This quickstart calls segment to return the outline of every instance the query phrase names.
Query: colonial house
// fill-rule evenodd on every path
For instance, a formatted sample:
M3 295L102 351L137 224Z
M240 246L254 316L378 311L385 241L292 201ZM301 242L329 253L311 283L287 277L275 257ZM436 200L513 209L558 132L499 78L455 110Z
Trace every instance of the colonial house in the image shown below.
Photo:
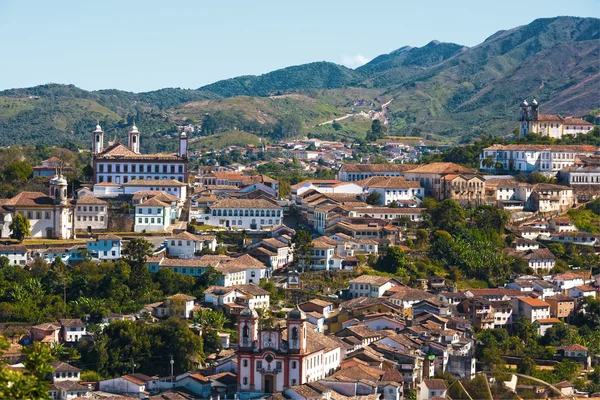
M190 258L200 254L205 247L211 251L215 251L217 246L216 236L212 235L196 235L185 231L180 233L171 235L167 240L168 255L183 258Z
M456 164L447 162L436 162L428 164L420 165L415 168L405 171L404 176L407 181L420 182L421 187L423 187L425 196L431 196L438 200L444 199L448 192L448 188L452 188L452 184L456 175L462 175L469 178L465 181L472 184L465 186L455 186L454 189L458 190L462 197L470 197L476 199L483 196L485 188L484 181L479 178L474 171ZM447 181L441 179L447 175L450 175Z
M386 291L395 286L399 286L402 284L395 279L390 277L367 275L363 275L350 280L348 293L350 298L357 298L362 296L376 298L381 297Z
M24 266L27 262L29 253L28 249L24 246L19 245L11 246L0 245L0 257L4 257L8 258L10 264Z
M173 210L171 205L163 202L154 198L152 198L142 203L135 206L134 229L135 232L145 232L166 231L171 223L171 215Z
M81 319L61 319L59 321L61 328L60 334L61 336L61 341L66 342L78 342L83 336L87 334L86 325Z
M543 300L529 297L516 297L512 299L513 307L513 323L519 316L524 316L531 322L541 319L545 319L550 318L550 304Z
M255 284L244 284L229 287L211 286L204 291L204 302L212 307L216 309L223 309L227 314L234 315L238 314L246 308L267 310L270 306L270 293L259 286Z
M207 221L208 225L221 226L231 228L253 230L260 230L266 227L280 226L282 222L282 210L280 206L270 201L263 199L222 199L210 207L210 215Z
M567 186L543 183L538 183L533 186L532 194L529 199L529 203L527 207L531 210L544 213L549 212L563 212L576 205L577 201L573 194L573 189Z
M357 184L363 187L364 192L370 193L377 193L380 197L378 204L387 206L394 202L400 207L405 206L409 207L418 205L424 196L424 191L419 182L409 181L400 176L389 177L381 176L374 176L357 182Z
M54 156L42 161L42 166L33 166L33 177L51 177L55 175L58 169L62 169L66 173L72 172L72 169L69 164L64 162L57 157Z
M108 235L101 235L97 237L95 241L87 241L86 246L87 250L91 253L91 257L100 260L117 260L121 259L122 241L122 237L110 234Z
M555 175L562 169L573 166L578 156L587 155L592 155L599 150L595 147L590 145L547 145L525 144L514 144L504 145L496 144L482 150L479 158L481 170L488 171L495 171L499 170L528 173L537 172L546 173Z
M87 232L107 230L108 225L108 203L91 195L77 199L75 202L75 231L89 231Z
M414 167L414 164L364 164L348 163L342 165L338 171L337 176L342 181L360 181L375 176L401 176L403 172Z

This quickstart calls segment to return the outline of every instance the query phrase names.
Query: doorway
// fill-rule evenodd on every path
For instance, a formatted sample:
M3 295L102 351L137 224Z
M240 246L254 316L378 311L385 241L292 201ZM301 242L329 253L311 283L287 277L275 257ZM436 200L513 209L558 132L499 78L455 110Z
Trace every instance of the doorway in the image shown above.
M274 393L274 376L272 375L265 375L264 378L264 385L263 389L264 393Z

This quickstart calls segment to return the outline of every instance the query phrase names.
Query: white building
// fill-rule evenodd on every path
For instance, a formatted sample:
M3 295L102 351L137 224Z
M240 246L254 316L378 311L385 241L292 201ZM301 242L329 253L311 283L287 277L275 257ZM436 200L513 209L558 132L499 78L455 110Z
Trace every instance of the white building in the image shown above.
M334 193L357 194L362 194L363 190L362 186L356 183L345 182L338 180L306 180L291 186L292 191L291 196L292 201L298 202L298 197L310 190L314 190L320 193Z
M9 259L9 264L14 265L18 265L25 266L27 262L29 251L25 246L8 246L0 245L0 257L5 257Z
M279 226L282 222L282 210L280 206L270 201L263 199L223 199L210 207L210 218L206 221L208 225L221 226L231 228L253 230L260 230L267 227Z
M235 306L242 307L242 311L246 307L254 310L258 308L266 310L270 308L270 293L256 284L243 284L245 285L229 286L231 287L211 286L203 292L205 296L204 301L208 304L217 309L228 308L230 309Z
M540 299L528 297L515 297L512 299L513 305L513 322L516 322L517 317L524 316L531 322L542 319L546 319L550 318L550 304Z
M561 170L574 165L576 161L577 156L592 155L598 151L597 147L589 145L546 145L524 144L514 144L504 145L496 144L484 149L480 155L480 169L486 171L497 171L496 165L502 165L501 170L507 171L528 173L537 172L542 172L551 173L555 175Z
M83 336L87 334L86 324L80 319L60 319L59 322L61 326L61 340L64 342L78 342Z
M414 165L408 164L366 164L348 163L342 165L338 171L338 179L342 181L358 181L375 176L400 176L408 169L414 167Z
M175 180L183 183L187 182L187 160L188 156L187 147L188 137L183 131L179 136L179 150L177 154L154 154L146 155L140 153L140 133L135 125L129 133L128 147L118 141L104 149L104 133L98 124L92 135L92 149L94 173L94 184L105 182L119 184L123 184L138 180Z
M400 176L388 177L374 176L356 183L361 185L368 194L375 193L380 194L380 200L378 204L387 206L394 202L400 207L416 207L424 196L424 190L419 182L415 181L408 181Z
M364 297L368 297L377 298L382 296L386 291L395 286L400 286L401 283L395 279L390 277L367 275L363 275L353 279L349 283L349 295L351 298Z
M417 399L420 400L428 400L432 398L438 398L442 399L446 398L447 387L443 379L425 379L420 383L419 387Z
M287 244L276 238L268 238L246 247L250 249L262 247L274 253L275 253L277 261L273 267L279 268L284 266L291 262L293 258L291 247Z
M212 251L216 250L217 243L216 236L212 235L195 235L185 231L174 235L167 239L167 247L169 256L174 256L182 258L190 258L198 254L205 248L207 248Z
M412 221L422 221L423 219L422 213L426 210L424 208L408 207L391 208L385 207L354 207L348 214L349 217L356 217L377 218L392 221L401 218L406 218Z
M142 203L135 206L134 229L135 232L143 232L166 231L171 222L171 216L172 206L154 198L152 198Z
M540 135L558 139L562 138L564 135L575 136L582 134L586 134L593 129L594 125L580 118L564 117L552 114L539 114L539 104L534 98L530 105L525 99L521 104L520 124L519 127L521 136L531 133L535 133Z
M110 234L108 235L101 235L97 237L95 241L88 241L86 244L87 249L91 254L92 258L103 260L110 260L112 261L121 259L122 243L122 237Z
M76 200L75 213L76 220L75 221L75 231L97 231L106 230L108 227L108 204L106 201L99 199L94 196L87 196Z
M73 207L69 204L67 196L67 180L60 174L50 180L49 196L39 192L22 192L10 199L0 199L0 238L8 238L11 232L10 227L15 215L18 213L23 215L29 219L31 227L31 238L72 239L74 235L74 218Z

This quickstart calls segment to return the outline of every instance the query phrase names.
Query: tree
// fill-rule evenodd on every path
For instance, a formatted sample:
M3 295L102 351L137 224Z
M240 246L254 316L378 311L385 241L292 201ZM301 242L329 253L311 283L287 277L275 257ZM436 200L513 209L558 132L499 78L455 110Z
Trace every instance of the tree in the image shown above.
M391 273L397 273L399 269L407 269L412 266L410 260L406 256L405 252L396 246L389 246L385 254L379 258L374 268L379 271Z
M142 238L133 238L127 245L123 251L125 257L124 258L131 267L131 271L129 283L130 289L139 296L147 294L151 288L151 278L146 263L147 258L152 254L153 244Z
M310 262L312 254L313 247L312 238L308 232L304 230L298 230L293 236L291 240L293 251L293 260L294 264L301 267L304 273L307 267L310 268Z
M528 343L532 339L534 339L538 336L536 326L525 316L520 316L517 320L515 326L515 333L524 343Z
M31 176L33 172L33 168L29 163L22 161L13 161L4 168L3 175L5 180L9 182L25 181Z
M19 241L22 242L24 238L31 235L31 230L30 232L31 227L29 219L25 216L19 213L17 213L14 217L12 222L9 227L11 231L10 237Z
M202 334L203 344L203 348L204 354L210 354L219 353L223 348L220 338L217 331L213 329L204 329Z
M381 139L385 136L386 130L386 126L382 125L380 120L375 118L372 122L371 128L369 132L367 133L366 140L368 142L375 142L380 139Z
M433 224L439 229L447 231L451 233L455 232L458 227L464 225L465 217L464 211L460 205L455 201L451 199L447 199L438 203L433 210L432 217Z
M332 128L337 131L341 130L342 129L342 125L336 120L335 119L332 123Z
M372 205L379 205L382 197L380 193L374 191L369 194L366 199L366 203Z
M536 367L536 363L531 357L525 356L520 359L517 365L517 372L518 372L525 375L531 375L532 372L535 371Z
M509 213L494 206L486 205L480 205L472 212L472 220L478 229L490 230L501 233L508 222L510 217Z
M48 393L49 383L45 378L48 373L52 372L52 368L49 364L54 360L50 353L49 347L36 341L33 346L28 348L26 346L23 351L27 357L24 363L26 371L22 372L6 368L0 368L0 398L5 399L50 399ZM9 345L4 337L0 337L0 355L5 353L3 350L9 349Z

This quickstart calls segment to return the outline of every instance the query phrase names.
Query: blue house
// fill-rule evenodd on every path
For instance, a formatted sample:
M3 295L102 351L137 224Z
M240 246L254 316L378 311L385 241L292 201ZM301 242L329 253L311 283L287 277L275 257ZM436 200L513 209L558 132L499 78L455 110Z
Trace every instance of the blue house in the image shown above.
M106 260L117 260L121 258L122 242L122 238L118 236L114 235L99 235L95 241L87 242L87 249L91 254L93 259Z

